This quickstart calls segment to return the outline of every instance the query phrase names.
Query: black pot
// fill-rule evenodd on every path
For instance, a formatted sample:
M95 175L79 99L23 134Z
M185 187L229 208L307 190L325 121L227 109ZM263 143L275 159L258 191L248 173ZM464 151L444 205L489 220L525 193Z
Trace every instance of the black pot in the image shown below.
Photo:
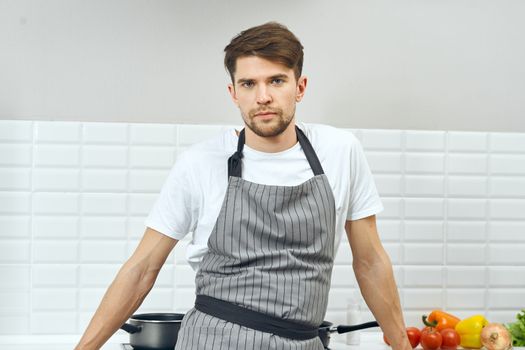
M358 330L375 327L377 327L380 325L375 321L369 322L361 324L353 325L345 325L333 326L332 322L323 321L319 328L318 334L325 349L328 349L330 338L330 333L336 332L340 334Z
M130 333L130 345L136 350L173 350L177 341L178 334L184 314L172 313L148 313L134 315L129 319L129 323L123 324L120 328Z

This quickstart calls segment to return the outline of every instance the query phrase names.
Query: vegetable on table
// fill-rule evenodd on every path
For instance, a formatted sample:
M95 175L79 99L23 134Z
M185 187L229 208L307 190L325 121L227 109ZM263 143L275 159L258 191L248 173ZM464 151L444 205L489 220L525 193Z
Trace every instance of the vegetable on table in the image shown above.
M460 336L460 345L464 348L475 349L479 349L482 347L481 338L481 332L483 328L488 324L488 322L483 315L475 315L468 318L462 320L456 325L455 329Z
M433 310L426 318L429 323L434 323L437 330L440 331L444 329L450 328L454 329L458 322L461 320L457 317L441 310Z
M525 309L522 309L516 316L517 322L510 323L506 325L511 335L512 341L513 346L521 347L525 346Z
M440 348L442 344L442 335L434 328L437 322L429 323L427 320L427 316L424 315L422 318L423 322L427 327L422 330L421 335L420 341L421 345L424 350L436 350Z
M413 349L417 347L419 344L421 335L421 331L416 327L407 327L406 330L408 339ZM390 343L386 336L383 333L383 338L384 342L388 345L390 345Z
M442 337L442 342L441 349L444 350L453 350L457 349L460 344L460 337L458 333L455 329L447 328L442 330L441 329L440 333Z
M509 332L502 323L489 323L482 329L481 336L481 341L484 347L488 350L507 350L512 348L511 340L511 336Z

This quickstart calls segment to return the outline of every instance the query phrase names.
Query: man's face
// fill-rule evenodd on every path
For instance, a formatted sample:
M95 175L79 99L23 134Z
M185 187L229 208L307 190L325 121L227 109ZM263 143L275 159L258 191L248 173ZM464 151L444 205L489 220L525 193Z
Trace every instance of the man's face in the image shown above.
M239 108L246 126L256 134L262 137L272 137L281 134L290 124L294 117L296 104L302 99L306 87L307 79L303 76L296 80L293 70L279 63L255 56L237 58L233 84L227 86L234 102Z

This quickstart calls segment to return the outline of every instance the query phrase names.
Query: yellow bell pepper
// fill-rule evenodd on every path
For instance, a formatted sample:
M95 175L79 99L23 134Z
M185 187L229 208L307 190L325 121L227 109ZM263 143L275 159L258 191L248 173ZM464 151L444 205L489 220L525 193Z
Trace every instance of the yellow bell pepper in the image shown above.
M454 327L460 336L460 346L464 348L475 349L480 349L482 345L480 337L482 329L489 323L482 315L475 315L473 316L462 320Z

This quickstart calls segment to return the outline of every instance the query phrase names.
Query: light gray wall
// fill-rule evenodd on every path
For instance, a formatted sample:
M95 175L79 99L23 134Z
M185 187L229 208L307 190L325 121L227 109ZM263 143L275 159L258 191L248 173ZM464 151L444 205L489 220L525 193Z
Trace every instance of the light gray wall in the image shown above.
M222 65L222 50L229 40L242 29L271 20L283 21L303 42L306 54L304 72L309 78L308 94L298 108L298 120L328 123L339 127L456 130L525 131L525 21L525 2L518 0L406 0L318 1L308 0L156 1L0 0L0 119L27 119L215 124L238 123L240 118L227 93L227 76Z

